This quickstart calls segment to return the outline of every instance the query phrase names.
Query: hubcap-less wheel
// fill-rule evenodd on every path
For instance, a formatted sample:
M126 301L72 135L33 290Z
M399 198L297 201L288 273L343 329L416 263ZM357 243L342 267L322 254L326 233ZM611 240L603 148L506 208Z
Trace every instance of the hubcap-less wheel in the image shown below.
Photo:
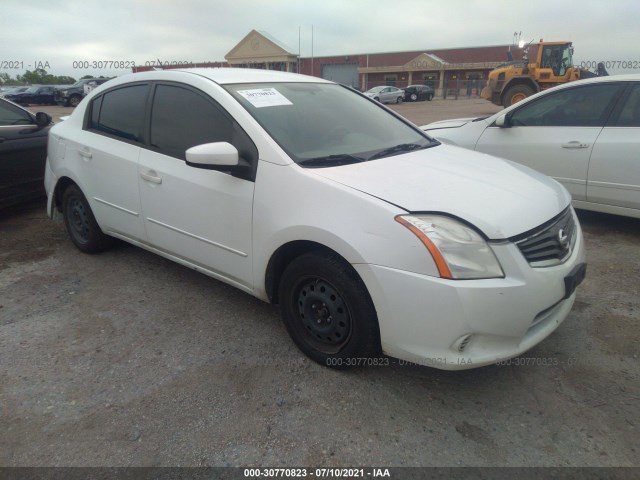
M69 205L69 212L71 216L69 220L69 223L72 228L70 233L73 235L78 242L85 243L89 242L89 231L90 225L86 210L79 198L71 198Z
M66 229L72 241L78 249L86 253L97 253L105 250L111 246L113 238L104 234L97 223L89 205L81 190L75 185L71 185L66 188L63 194L62 201L62 207Z
M379 331L376 312L369 294L364 284L350 264L332 253L320 251L303 254L291 260L283 272L278 289L278 299L281 306L282 318L289 334L298 347L313 360L323 365L335 368L345 368L356 365L351 361L355 358L368 358L380 353Z
M351 321L349 312L343 300L335 288L327 282L318 278L309 278L301 282L298 294L298 305L299 319L309 342L314 344L318 349L326 351L338 351L349 340L351 333Z

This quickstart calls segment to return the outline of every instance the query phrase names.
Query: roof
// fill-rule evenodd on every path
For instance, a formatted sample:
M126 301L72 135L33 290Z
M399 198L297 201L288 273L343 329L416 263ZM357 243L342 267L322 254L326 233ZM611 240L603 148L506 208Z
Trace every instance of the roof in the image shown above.
M321 83L332 83L328 81L320 78L286 72L258 69L236 68L187 68L185 69L177 69L150 71L130 74L118 77L118 80L128 81L161 79L165 79L169 80L173 78L180 77L184 78L185 74L192 74L207 78L219 84L257 83L280 82L298 82Z
M257 30L257 32L275 44L282 49L289 53L293 55L296 55L290 47L281 42L277 39L266 32L261 30Z

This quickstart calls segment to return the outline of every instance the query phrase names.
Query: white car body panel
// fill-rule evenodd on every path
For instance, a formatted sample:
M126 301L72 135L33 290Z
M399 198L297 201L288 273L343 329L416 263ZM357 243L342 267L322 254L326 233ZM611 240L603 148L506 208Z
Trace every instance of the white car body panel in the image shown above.
M585 261L584 242L576 219L576 241L569 258L554 267L532 268L509 238L540 226L566 209L572 199L558 183L523 166L450 146L439 146L363 163L326 168L304 168L296 164L231 95L210 79L220 83L292 81L329 83L318 79L274 72L228 69L194 71L160 71L121 77L93 90L68 119L52 128L45 178L49 216L55 215L54 193L59 181L66 177L82 188L103 231L228 283L269 302L265 273L274 253L291 242L313 242L337 253L353 266L367 287L377 312L383 351L398 358L444 369L462 369L480 366L522 353L555 330L568 314L576 294L565 297L564 279ZM168 80L192 85L213 98L240 124L260 152L255 183L225 173L192 167L177 159L81 129L85 111L92 98L106 90L133 80ZM470 223L494 241L489 244L505 273L505 277L479 280L449 280L441 278L435 262L418 237L394 219L398 215L424 211L447 213ZM466 351L459 353L454 345L461 335L474 335Z
M318 174L390 202L408 211L417 212L446 212L470 222L478 228L490 239L504 239L516 235L544 222L569 204L570 198L566 191L554 182L550 182L542 175L515 163L471 152L464 149L443 145L429 149L381 159L372 162L318 170ZM500 225L485 221L487 211L509 220ZM531 175L540 178L540 183L530 183ZM520 213L525 210L529 211L526 217Z
M586 200L592 204L606 204L623 209L640 209L640 127L604 127L593 149L589 165ZM618 213L624 211L618 209Z
M504 158L523 164L552 177L565 186L572 196L572 202L575 207L591 210L640 218L640 164L637 153L640 149L640 127L627 127L605 126L592 127L566 126L513 126L502 128L495 125L497 119L543 96L550 91L556 92L577 86L606 82L640 82L640 75L617 75L573 82L534 95L490 117L473 121L468 118L439 121L420 127L425 131L444 143L455 145Z
M159 249L189 260L190 262L210 268L219 275L230 279L250 289L253 283L251 233L254 183L217 171L197 169L166 155L143 149L140 156L138 182L145 227L147 235L145 241Z
M475 150L492 155L506 158L546 174L550 176L562 184L575 200L586 200L587 180L587 173L589 169L589 161L593 146L601 131L602 127L520 127L502 128L491 126L484 130L476 144Z

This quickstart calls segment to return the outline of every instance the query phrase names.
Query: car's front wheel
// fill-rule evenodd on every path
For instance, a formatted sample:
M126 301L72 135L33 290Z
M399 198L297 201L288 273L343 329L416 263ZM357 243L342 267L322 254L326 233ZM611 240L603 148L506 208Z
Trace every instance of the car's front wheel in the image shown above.
M410 96L411 101L417 101L418 97L419 96L415 93L412 93Z
M97 223L86 198L81 191L76 185L71 185L64 191L62 203L65 226L72 241L78 249L86 253L97 253L108 249L112 244L113 238L104 234Z
M429 95L428 93L427 100L427 101L431 101L432 100L434 95L431 92Z
M77 107L81 100L81 97L78 95L72 95L69 100L69 105L72 107Z
M311 252L296 258L287 266L282 276L279 288L279 298L282 317L289 334L300 349L313 360L323 365L338 368L362 365L362 360L372 357L380 353L379 329L375 308L365 285L350 265L334 254L319 252Z

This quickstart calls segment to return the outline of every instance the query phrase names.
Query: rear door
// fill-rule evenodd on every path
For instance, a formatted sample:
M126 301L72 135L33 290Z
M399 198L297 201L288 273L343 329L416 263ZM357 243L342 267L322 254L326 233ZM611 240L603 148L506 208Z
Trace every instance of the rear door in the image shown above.
M143 241L146 237L140 209L137 175L137 164L144 137L144 121L148 94L150 87L145 83L128 85L110 90L92 99L88 109L85 127L77 137L61 140L65 145L65 155L75 162L74 170L82 184L80 186L91 205L92 210L101 228L106 231L120 234L129 238Z
M598 138L594 147L588 172L587 195L587 201L595 203L635 209L640 213L640 82L629 86L629 90L625 96Z
M571 194L574 200L586 200L587 192L587 176L592 149L623 87L620 83L609 82L564 89L545 95L508 113L508 128L501 128L494 125L488 127L481 135L476 145L476 150L518 162L554 178L564 185Z

